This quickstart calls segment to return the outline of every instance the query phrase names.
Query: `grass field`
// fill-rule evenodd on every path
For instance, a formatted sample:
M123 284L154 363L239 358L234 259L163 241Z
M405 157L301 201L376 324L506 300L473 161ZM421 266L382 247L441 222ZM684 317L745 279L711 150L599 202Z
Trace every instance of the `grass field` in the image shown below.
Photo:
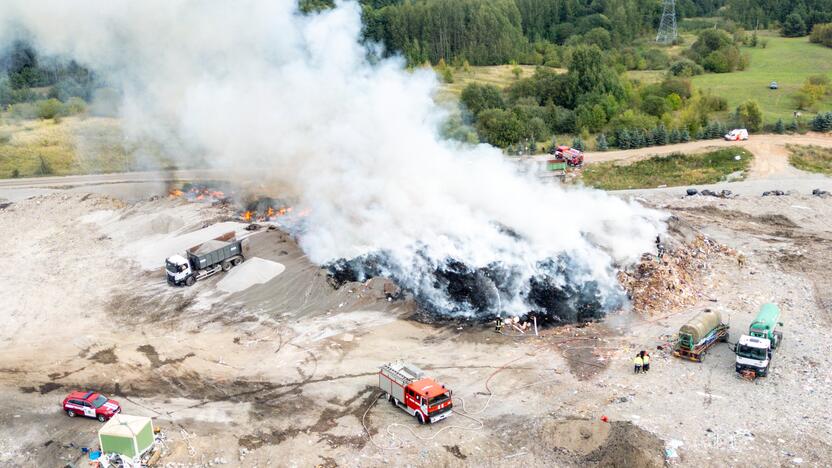
M582 179L585 185L607 190L615 190L649 188L655 188L663 185L670 186L709 184L722 181L730 174L738 172L746 173L754 156L744 149L730 148L707 153L691 155L675 154L638 161L628 165L612 162L608 162L590 165L583 170ZM739 153L743 157L739 160L734 159Z
M799 169L805 171L819 173L832 176L832 149L815 146L791 145L787 145L787 149L791 152L789 159L790 164Z
M482 84L490 84L496 86L502 90L517 80L513 72L515 65L497 65L495 66L470 66L467 72L461 69L453 69L454 83L443 83L440 89L438 98L440 102L458 98L465 86L469 83L474 82ZM531 77L538 66L526 65L518 65L522 71L519 78L524 78ZM566 69L550 68L552 70L565 73ZM441 74L437 71L439 78L441 81Z
M696 88L726 97L728 101L729 111L733 111L742 102L752 99L758 102L763 113L765 123L773 123L780 117L787 123L792 120L795 108L793 96L803 84L806 78L811 75L822 74L832 77L832 48L810 43L807 37L797 38L782 38L771 33L767 33L760 38L769 41L766 48L742 48L742 52L748 52L750 56L750 67L744 71L725 74L707 74L694 77L692 81ZM832 98L828 98L816 105L818 111L827 111L832 109ZM768 90L771 81L777 81L780 90Z
M16 121L5 119L0 124L0 178L99 173L141 169L136 163L137 155L141 154L144 159L154 152L126 142L118 120L113 118L91 117L67 117L58 122L51 120L30 120Z

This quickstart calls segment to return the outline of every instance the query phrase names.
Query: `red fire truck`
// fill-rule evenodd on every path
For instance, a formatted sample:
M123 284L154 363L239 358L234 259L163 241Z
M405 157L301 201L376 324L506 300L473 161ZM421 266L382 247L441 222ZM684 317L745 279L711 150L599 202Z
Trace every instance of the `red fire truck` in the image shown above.
M422 370L408 363L398 361L381 366L379 373L379 386L385 393L388 401L417 418L420 424L433 423L443 420L452 414L452 392L436 381L431 378L426 377Z
M578 167L582 166L584 159L583 152L577 149L562 145L552 149L552 153L557 160L565 161L570 167Z

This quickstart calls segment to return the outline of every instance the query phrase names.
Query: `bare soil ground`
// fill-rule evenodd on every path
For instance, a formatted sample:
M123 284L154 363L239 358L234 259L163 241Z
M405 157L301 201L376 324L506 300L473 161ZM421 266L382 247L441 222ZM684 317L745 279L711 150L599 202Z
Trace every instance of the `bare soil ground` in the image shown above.
M780 197L745 196L733 199L679 196L678 190L643 193L645 202L671 212L687 227L737 251L746 260L741 264L734 255L715 256L699 277L702 284L691 301L660 314L617 313L600 323L544 330L539 337L496 333L486 326L425 324L412 320L416 308L408 301L387 301L382 280L332 289L320 269L308 261L288 234L266 230L251 237L252 255L284 265L286 270L267 282L231 294L216 289L217 276L185 289L167 286L161 268L142 269L142 248L231 219L223 208L159 199L129 204L106 196L61 192L20 200L0 210L0 253L5 263L0 272L4 325L0 330L0 466L53 466L67 463L84 464L80 448L95 445L98 421L64 416L58 404L71 389L98 389L120 401L126 413L152 416L168 437L163 462L188 465L273 466L418 466L663 466L667 444L678 445L679 466L827 466L832 456L832 424L827 414L832 393L832 345L827 331L832 324L832 281L827 269L832 261L832 199L800 195ZM655 349L684 322L704 308L717 308L730 323L732 341L747 327L761 303L775 301L784 309L785 340L775 353L771 376L750 383L736 377L730 345L718 344L700 364L678 360ZM448 385L469 417L458 414L434 426L423 426L380 398L374 387L378 365L399 358L412 361ZM630 360L639 349L654 350L651 372L634 376Z

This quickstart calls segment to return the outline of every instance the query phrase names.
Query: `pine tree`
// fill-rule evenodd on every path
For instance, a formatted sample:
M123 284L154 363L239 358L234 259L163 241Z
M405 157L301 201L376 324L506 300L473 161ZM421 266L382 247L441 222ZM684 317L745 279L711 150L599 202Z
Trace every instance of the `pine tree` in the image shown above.
M608 143L606 137L604 133L602 133L598 135L596 142L597 149L600 151L606 151L608 148Z
M680 142L681 137L680 133L678 129L674 128L675 129L672 129L669 135L669 141L671 144L675 144Z
M787 131L793 133L797 132L799 127L798 128L798 123L796 119L794 119L787 127Z
M640 129L635 129L633 132L633 148L641 148L646 146L645 136L644 132Z
M811 124L813 130L819 132L828 132L832 131L832 112L827 112L825 113L819 113L812 119Z
M702 140L706 138L706 132L702 129L701 128L696 132L695 137L695 139L698 140Z
M653 144L658 145L667 145L668 139L667 131L664 125L660 123L653 131Z
M576 149L580 151L584 151L585 147L584 143L581 137L579 136L578 136L573 139L572 146L572 148Z
M691 138L690 132L686 129L685 129L681 132L680 137L680 141L683 142L688 142L692 139Z
M649 131L645 130L644 133L644 146L647 147L653 146L657 143L655 143L654 135L653 131Z
M778 119L774 127L774 132L778 134L781 134L785 133L785 126L782 120L783 119Z
M630 133L625 129L620 129L617 134L616 139L617 146L621 149L630 149L632 146L632 141Z

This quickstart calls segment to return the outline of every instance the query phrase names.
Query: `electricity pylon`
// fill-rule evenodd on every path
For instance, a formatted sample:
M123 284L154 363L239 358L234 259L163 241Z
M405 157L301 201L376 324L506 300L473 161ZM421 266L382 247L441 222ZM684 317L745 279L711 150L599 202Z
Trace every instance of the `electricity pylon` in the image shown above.
M675 6L675 0L663 0L663 11L659 28L656 38L657 43L669 44L675 41L677 37L677 30Z

